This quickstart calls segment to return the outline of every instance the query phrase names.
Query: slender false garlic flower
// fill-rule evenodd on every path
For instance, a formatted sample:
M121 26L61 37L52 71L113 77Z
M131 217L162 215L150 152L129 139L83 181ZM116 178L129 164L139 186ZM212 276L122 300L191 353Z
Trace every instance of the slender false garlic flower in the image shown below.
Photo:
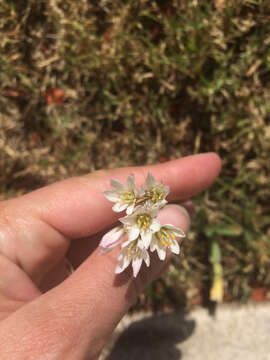
M160 229L160 230L153 235L152 240L150 246L150 251L152 252L157 251L158 256L160 260L165 260L167 251L168 248L172 253L176 254L180 254L180 249L179 244L177 240L177 238L181 237L181 238L185 237L185 233L180 229L170 224L164 224Z
M125 210L127 214L131 214L133 212L136 202L136 194L137 194L133 175L129 175L126 182L126 186L122 184L118 181L113 179L111 179L111 185L114 189L115 190L110 190L104 191L104 196L110 201L115 202L115 205L112 207L113 211L117 212L121 212Z
M175 254L179 254L180 250L176 237L185 237L184 231L170 224L161 225L157 218L160 210L164 207L167 202L166 197L169 192L169 187L157 182L149 172L144 186L137 190L135 184L133 175L129 175L125 186L116 180L111 180L111 185L114 190L108 190L104 192L105 197L109 200L115 203L112 208L114 212L120 212L126 210L126 216L119 219L121 224L115 227L103 236L100 245L101 253L106 253L121 243L121 249L118 258L118 264L115 270L116 274L122 273L131 263L133 271L133 276L136 277L144 261L147 267L150 265L149 249L152 252L157 251L160 260L165 260L168 249Z
M124 217L119 219L120 222L123 223L125 231L128 233L128 239L126 243L127 244L139 238L138 245L142 248L148 249L152 238L152 235L160 229L161 225L157 219L158 212L158 208L152 208L146 205L137 206L133 214Z
M115 270L115 273L118 274L122 272L128 267L130 263L132 264L133 274L134 277L137 277L137 275L142 265L143 260L148 268L150 265L150 257L148 252L145 248L141 248L138 244L138 240L135 240L125 246L123 246L120 252L118 259L118 264Z
M106 253L110 251L119 244L122 240L125 232L124 233L124 228L121 226L116 226L108 232L103 236L101 241L99 245L101 253Z
M142 191L143 190L144 194L143 192L142 198L145 198L147 203L151 205L155 205L159 208L163 207L167 202L166 198L168 194L170 189L169 186L164 186L162 182L160 183L156 182L156 181L152 175L152 174L148 173L146 180L145 185L141 190Z

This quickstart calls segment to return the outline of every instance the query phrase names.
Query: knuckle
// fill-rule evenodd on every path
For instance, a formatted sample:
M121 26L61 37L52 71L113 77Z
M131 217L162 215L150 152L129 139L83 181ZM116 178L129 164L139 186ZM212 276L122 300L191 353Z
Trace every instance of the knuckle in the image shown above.
M95 177L99 179L104 178L106 178L108 174L108 170L101 169L99 170L95 170L95 171L91 173L91 176Z
M10 205L12 200L8 200L0 202L0 252L10 258L14 258L14 243L16 228L15 230L16 225L14 221L13 222L13 217Z

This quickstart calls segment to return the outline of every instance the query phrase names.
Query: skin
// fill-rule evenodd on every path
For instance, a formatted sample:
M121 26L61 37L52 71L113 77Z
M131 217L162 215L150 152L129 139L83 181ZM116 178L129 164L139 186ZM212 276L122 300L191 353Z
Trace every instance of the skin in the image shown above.
M86 176L73 178L53 184L18 198L2 202L0 206L0 354L1 360L26 359L85 359L96 359L117 324L147 285L161 274L167 263L158 260L155 253L151 258L151 266L147 269L144 265L137 278L133 279L130 268L118 276L114 274L119 249L115 249L108 254L100 256L97 246L105 229L111 228L121 214L112 213L112 204L103 196L102 191L110 188L110 179L114 178L124 183L130 173L134 174L137 187L143 185L148 172L152 173L157 180L163 180L171 189L168 200L172 203L177 203L189 198L210 186L219 174L221 167L221 160L215 153L190 156L158 165L98 171ZM182 228L187 233L190 223L189 215L178 206L171 204L162 209L161 220ZM71 275L67 276L66 257L76 270Z

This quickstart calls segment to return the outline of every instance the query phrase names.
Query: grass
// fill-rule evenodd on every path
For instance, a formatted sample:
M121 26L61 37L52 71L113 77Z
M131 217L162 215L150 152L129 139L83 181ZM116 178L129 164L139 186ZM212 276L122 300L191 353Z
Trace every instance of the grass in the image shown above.
M270 291L270 188L269 184L270 126L270 32L269 25L270 7L267 1L254 0L176 1L131 1L125 0L80 1L71 0L27 1L9 1L0 4L0 190L2 199L21 194L48 183L70 176L83 174L97 169L139 164L149 164L200 152L215 151L221 155L224 165L221 177L214 186L196 199L197 214L188 240L184 243L182 256L175 259L167 275L148 289L148 293L140 298L139 306L155 308L184 306L207 299L214 273L212 249L218 248L221 255L219 261L223 269L225 300L247 300L255 288L262 287Z

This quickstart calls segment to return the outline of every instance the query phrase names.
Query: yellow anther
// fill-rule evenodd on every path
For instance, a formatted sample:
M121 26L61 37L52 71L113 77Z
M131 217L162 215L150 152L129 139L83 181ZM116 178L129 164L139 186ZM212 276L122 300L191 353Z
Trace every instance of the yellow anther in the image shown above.
M166 242L165 241L161 241L162 245L165 247L167 247L168 246Z
M167 243L170 245L172 245L172 242L170 241Z
M174 240L175 239L175 235L172 233L171 232L171 236Z
M168 238L166 239L170 239L170 236L169 235L165 236Z
M146 228L150 226L150 223L151 219L150 215L146 214L142 214L138 216L137 221L138 226L144 230L146 230Z

